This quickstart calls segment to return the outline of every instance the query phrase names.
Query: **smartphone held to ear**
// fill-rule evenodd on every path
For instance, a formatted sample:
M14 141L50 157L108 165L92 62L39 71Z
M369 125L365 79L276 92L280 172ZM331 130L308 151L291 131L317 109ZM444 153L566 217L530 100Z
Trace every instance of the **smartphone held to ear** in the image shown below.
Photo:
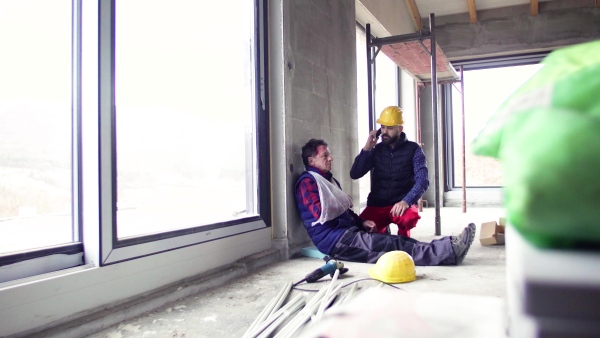
M381 129L382 128L378 129L376 135L376 139L379 138L380 134L381 136Z

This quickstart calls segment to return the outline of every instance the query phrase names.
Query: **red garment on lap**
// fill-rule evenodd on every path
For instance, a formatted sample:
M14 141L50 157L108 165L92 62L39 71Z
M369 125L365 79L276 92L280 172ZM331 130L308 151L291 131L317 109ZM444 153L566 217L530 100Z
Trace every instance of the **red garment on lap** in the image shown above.
M410 229L414 228L421 217L418 213L416 205L409 207L402 216L392 217L390 212L393 207L393 205L385 207L379 207L367 206L358 217L364 220L371 220L375 222L377 227L376 233L386 233L387 227L391 222L398 226L398 235L403 236L410 237Z

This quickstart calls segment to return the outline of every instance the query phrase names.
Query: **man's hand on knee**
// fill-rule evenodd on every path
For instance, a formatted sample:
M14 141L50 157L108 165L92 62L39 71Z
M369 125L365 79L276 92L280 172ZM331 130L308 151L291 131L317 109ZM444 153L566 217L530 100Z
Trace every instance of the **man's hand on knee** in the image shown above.
M393 217L400 216L402 216L405 212L410 206L404 201L402 199L402 201L395 203L390 212Z

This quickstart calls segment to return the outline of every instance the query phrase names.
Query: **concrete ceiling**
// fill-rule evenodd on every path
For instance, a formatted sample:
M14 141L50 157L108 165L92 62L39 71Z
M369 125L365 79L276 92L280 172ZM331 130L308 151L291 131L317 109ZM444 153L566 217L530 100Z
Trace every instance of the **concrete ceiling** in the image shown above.
M477 10L483 10L496 9L522 5L530 5L530 15L535 16L538 14L540 2L549 2L552 0L405 0L408 10L413 14L416 27L420 22L419 19L428 18L430 13L434 13L436 17L466 13L469 14L470 23L477 23Z
M434 13L436 17L465 14L465 22L473 24L478 22L478 12L488 10L498 10L516 6L529 6L529 14L536 17L540 12L540 7L552 3L562 2L562 7L600 7L600 0L577 0L569 1L547 0L355 0L357 21L363 25L370 23L372 27L372 33L378 37L407 34L417 31L426 26L430 13Z
M436 41L450 61L541 52L548 52L560 47L600 39L600 0L356 0L356 21L364 27L370 23L371 34L376 38L382 38L410 34L421 30L428 31L430 13L434 13L436 21Z

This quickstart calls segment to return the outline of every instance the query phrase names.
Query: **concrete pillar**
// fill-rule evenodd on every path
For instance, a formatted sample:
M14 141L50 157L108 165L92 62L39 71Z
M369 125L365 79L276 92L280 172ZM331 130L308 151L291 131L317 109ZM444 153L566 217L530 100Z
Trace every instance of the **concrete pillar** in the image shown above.
M356 116L356 59L355 2L348 0L277 0L270 1L270 20L282 23L282 31L271 32L270 70L271 104L273 225L274 240L290 248L290 253L310 242L296 209L294 194L294 184L304 169L301 157L301 148L310 138L321 138L327 142L334 157L333 172L345 191L358 201L358 183L350 179L349 172L354 157L357 153Z

